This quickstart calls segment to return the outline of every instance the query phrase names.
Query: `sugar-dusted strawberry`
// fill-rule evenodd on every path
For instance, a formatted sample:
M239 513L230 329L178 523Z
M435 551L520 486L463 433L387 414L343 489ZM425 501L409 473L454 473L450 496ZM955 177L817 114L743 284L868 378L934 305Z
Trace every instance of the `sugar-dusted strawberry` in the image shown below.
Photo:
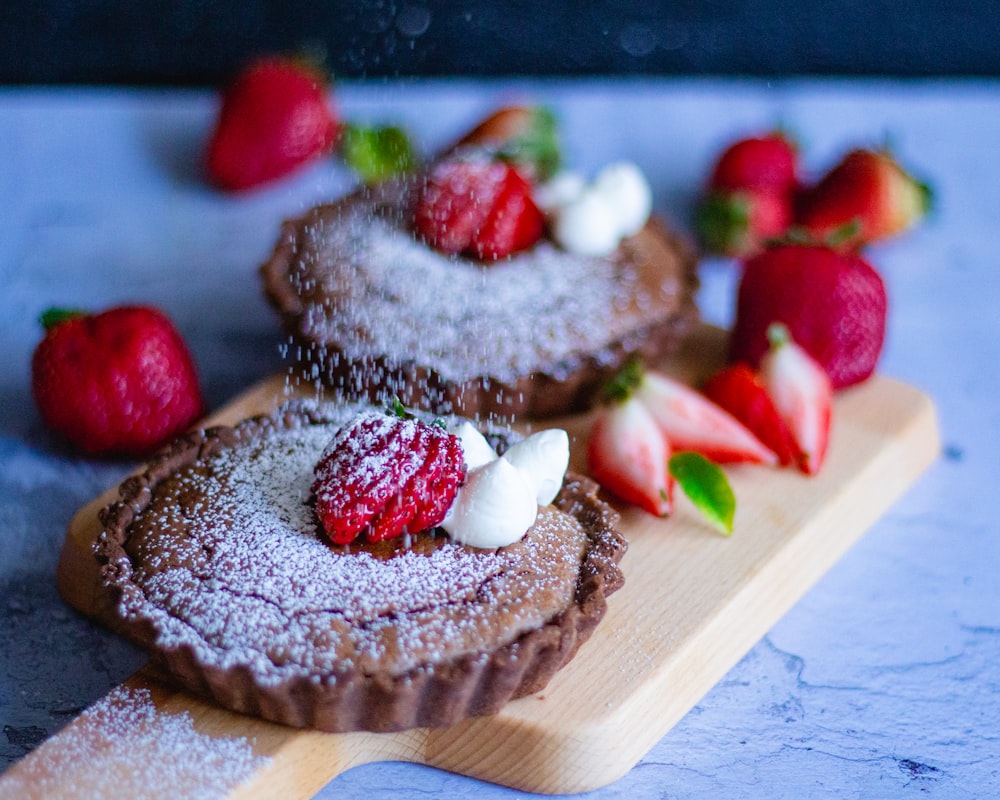
M41 317L47 332L32 356L32 391L41 416L48 426L88 455L145 456L191 424L203 410L203 402L195 367L188 348L172 323L159 309L143 306L121 306L96 314L51 310Z
M706 396L741 422L764 444L776 454L781 465L786 466L796 462L797 449L789 428L778 412L759 374L746 363L735 363L724 367L714 374L701 389Z
M799 181L797 148L792 140L783 133L775 132L765 135L741 139L728 146L720 156L713 169L708 185L711 191L739 190L749 189L771 194L785 194L796 189Z
M784 245L766 250L745 263L738 290L735 321L731 335L730 358L757 366L769 346L767 331L772 323L781 321L789 330L792 338L821 364L829 375L834 388L849 386L868 378L875 369L882 347L886 330L887 298L884 283L876 270L857 254L839 252L829 247L814 245Z
M760 370L761 376L775 407L790 430L797 449L796 462L802 471L811 475L817 473L824 462L828 445L832 414L832 388L825 370L803 349L797 345L783 325L776 324L771 326L768 333L770 346L762 361Z
M791 140L779 132L761 136L745 138L733 143L721 154L711 173L704 196L697 209L695 223L702 242L708 251L729 256L745 256L758 251L767 240L784 236L793 220L795 194L799 186L797 150Z
M338 430L315 467L315 479L312 487L317 515L328 537L336 544L348 544L363 533L373 542L397 537L404 532L416 533L438 525L443 521L466 474L461 440L438 426L410 417L375 411L362 413Z
M814 186L803 194L799 203L798 224L812 235L821 238L848 231L848 235L839 237L838 246L842 248L854 248L899 234L914 225L926 215L931 205L932 193L929 187L904 170L891 154L881 151L857 149L849 153Z
M673 509L673 480L667 469L672 450L647 408L636 397L629 397L600 408L591 430L587 453L588 467L591 476L603 487L627 502L632 503L657 516L667 516Z
M327 80L315 69L297 60L274 56L254 61L245 68L223 94L221 109L207 148L206 163L208 174L214 184L226 190L246 190L282 177L329 152L337 136L338 120L330 100Z
M449 254L465 254L485 260L497 260L534 245L542 236L545 218L534 202L530 183L511 164L484 156L446 158L433 167L419 193L416 203L414 222L417 233L433 247Z

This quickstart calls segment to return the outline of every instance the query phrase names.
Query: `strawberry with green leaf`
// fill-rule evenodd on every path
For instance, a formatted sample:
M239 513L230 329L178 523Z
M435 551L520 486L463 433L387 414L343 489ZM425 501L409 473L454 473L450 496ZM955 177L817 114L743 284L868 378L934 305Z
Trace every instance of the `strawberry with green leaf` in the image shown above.
M721 154L712 171L705 195L698 206L695 221L700 238L709 252L732 256L744 256L758 251L766 241L784 235L793 221L795 197L799 187L797 148L785 134L775 132L766 135L741 139L733 143Z
M888 151L857 149L850 152L814 186L802 194L797 215L797 224L820 240L853 224L851 235L841 238L838 248L853 249L897 235L916 225L930 211L934 194L929 186L904 169Z
M204 405L193 358L180 334L163 311L147 306L118 306L96 314L52 308L40 318L46 333L34 351L31 364L33 396L43 420L50 428L87 455L145 457L187 427L201 414Z
M662 375L643 372L636 364L630 364L606 387L610 402L598 410L592 429L587 454L590 473L599 484L622 499L658 516L668 515L673 509L673 488L676 483L711 523L727 534L731 532L735 501L725 473L705 453L731 458L738 451L741 460L757 460L762 450L773 461L776 456L758 443L752 446L752 454L740 449L746 443L742 432L733 443L723 446L726 436L717 426L722 418L725 432L740 429L740 424L695 392ZM668 402L685 407L679 413L682 421L664 420L662 388L643 391L647 381L658 384L665 380L670 385ZM669 434L674 431L685 445L694 444L697 450L682 449ZM678 385L684 390L678 403Z

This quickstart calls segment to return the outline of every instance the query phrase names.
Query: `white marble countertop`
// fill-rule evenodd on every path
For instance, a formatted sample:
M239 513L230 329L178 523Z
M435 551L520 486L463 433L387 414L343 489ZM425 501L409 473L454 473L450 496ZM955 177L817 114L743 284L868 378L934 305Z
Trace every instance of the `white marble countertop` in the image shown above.
M802 141L807 166L819 170L847 146L891 141L899 158L935 184L938 210L920 230L869 253L890 286L890 323L881 371L925 390L937 404L944 443L942 457L870 531L629 774L589 796L696 798L982 798L1000 793L1000 528L993 505L1000 468L1000 236L1000 84L977 82L735 82L670 80L633 82L350 84L336 90L345 117L404 123L429 150L502 101L529 97L551 104L561 116L570 160L587 171L624 156L638 162L653 183L658 211L686 228L697 188L718 148L739 134L781 123ZM65 452L43 428L29 396L29 359L40 336L37 315L52 304L102 308L127 300L151 301L168 311L192 346L212 408L282 367L277 322L261 295L254 270L273 244L279 220L346 189L351 177L333 161L245 199L220 196L202 184L197 160L215 105L209 92L0 89L0 415L0 772L143 664L144 656L64 606L55 589L54 569L67 523L76 509L118 479L128 465L80 459ZM388 763L357 767L331 781L320 797L414 798L434 794L488 798L524 795L417 765ZM731 316L733 265L712 260L704 265L701 301L706 319L724 325Z

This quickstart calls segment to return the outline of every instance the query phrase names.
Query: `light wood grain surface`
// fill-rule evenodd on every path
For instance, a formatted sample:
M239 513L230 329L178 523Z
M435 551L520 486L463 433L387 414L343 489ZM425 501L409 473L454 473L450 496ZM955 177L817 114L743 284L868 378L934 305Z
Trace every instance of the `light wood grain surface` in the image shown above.
M497 716L470 720L444 730L418 730L395 734L328 734L296 730L227 712L172 690L146 669L131 679L131 686L150 688L160 714L190 713L198 731L212 737L245 737L269 761L230 793L232 797L266 796L309 797L340 771L376 759L415 761L529 791L559 793L582 791L608 784L627 772L732 666L936 458L940 445L934 406L922 392L888 378L877 377L837 396L830 453L820 476L809 478L788 470L741 466L729 469L738 504L734 535L727 539L715 533L679 495L675 517L661 521L633 508L622 508L622 528L631 546L622 564L627 585L610 599L608 614L592 638L542 693L511 703ZM90 546L98 532L96 511L114 496L111 489L73 517L57 574L60 591L71 605L107 624L111 618L99 586ZM58 786L73 797L71 774L63 781L45 772L77 721L6 773L0 786ZM242 395L208 420L229 422L268 410L287 396L313 392L311 387L287 389L285 377L277 376ZM722 333L706 327L666 369L695 381L721 361ZM573 465L580 469L590 417L582 416L556 422L569 430L573 443ZM137 752L130 780L143 787L143 754Z

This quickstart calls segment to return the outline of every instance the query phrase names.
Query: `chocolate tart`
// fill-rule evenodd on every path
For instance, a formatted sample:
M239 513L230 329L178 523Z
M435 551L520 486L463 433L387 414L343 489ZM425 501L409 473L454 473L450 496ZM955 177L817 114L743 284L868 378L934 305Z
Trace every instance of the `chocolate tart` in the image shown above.
M416 534L411 540L336 547L320 534L309 498L313 467L336 428L358 411L357 407L294 403L269 416L189 434L120 486L120 500L101 512L103 530L95 546L105 588L114 595L123 633L151 651L155 663L184 687L231 709L289 725L332 731L384 731L446 726L468 717L495 713L509 700L541 690L590 635L606 611L606 597L624 583L618 564L626 548L613 510L597 498L597 486L586 478L569 474L554 504L540 509L535 523L522 540L502 549L484 550L454 544L441 531Z
M471 417L540 418L583 410L592 405L601 387L632 356L652 362L674 351L698 317L694 296L697 286L695 253L685 240L654 218L608 257L585 257L565 252L546 238L532 248L494 263L441 254L420 241L412 232L413 198L422 178L418 174L362 189L339 201L315 207L296 220L285 221L271 257L260 267L264 292L279 315L293 354L307 379L323 380L339 397L384 403L396 394L407 406Z

